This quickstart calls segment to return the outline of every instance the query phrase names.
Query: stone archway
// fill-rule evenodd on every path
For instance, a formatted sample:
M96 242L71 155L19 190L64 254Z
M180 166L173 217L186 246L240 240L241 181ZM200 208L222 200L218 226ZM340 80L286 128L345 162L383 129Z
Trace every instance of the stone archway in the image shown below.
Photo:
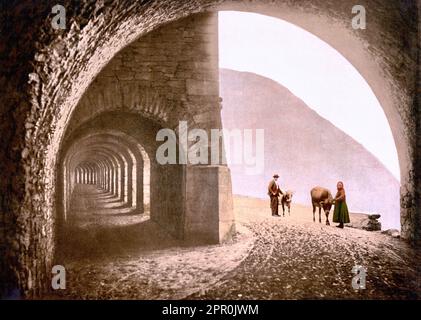
M64 161L62 173L66 174L66 179L63 175L63 180L68 182L63 184L63 201L67 203L75 183L101 184L102 187L111 192L116 192L116 196L122 201L139 212L143 212L143 181L144 171L148 172L149 168L144 169L144 160L149 160L142 157L144 155L139 152L140 148L132 150L127 146L121 138L117 140L115 136L111 134L105 135L96 134L77 141L72 145L73 149L77 146L77 150L72 151L72 156L79 158L75 164L71 165L70 162L76 160L71 158L68 151L68 155ZM120 165L122 169L120 175L121 179L113 182L106 179L106 172L100 172L99 165L96 165L96 159L93 150L98 149L104 152L117 152L116 158L121 157L122 162ZM80 177L75 176L77 169L83 167L84 163L91 164L91 168L88 167L90 175L87 181L80 181ZM63 204L64 218L69 208ZM89 157L90 153L94 157ZM92 165L97 166L92 169ZM117 183L118 187L113 186Z
M417 237L415 214L415 197L414 158L417 151L412 141L414 134L414 119L411 115L411 109L415 102L414 97L416 78L416 62L412 56L403 56L400 65L412 66L412 70L408 70L406 79L394 77L392 69L397 65L390 65L386 62L387 50L386 46L375 49L369 46L370 40L365 39L365 32L357 32L351 28L351 21L352 15L349 15L349 23L342 17L329 17L325 15L315 15L310 11L291 9L287 4L282 10L266 4L229 3L221 5L221 10L229 10L258 13L287 21L304 29L315 35L333 47L353 65L368 83L383 109L391 128L399 159L401 186L401 207L400 211L402 234L405 239L413 239ZM374 11L372 6L366 6ZM349 8L353 8L350 3ZM379 46L383 46L382 42Z
M1 186L4 197L2 201L4 233L7 245L0 252L5 258L1 266L3 282L9 287L18 286L21 291L29 295L36 295L47 286L54 249L54 232L53 227L56 204L54 200L58 150L73 111L91 82L119 51L139 37L165 24L198 12L224 10L241 10L269 14L294 23L317 35L339 51L360 71L372 88L384 109L393 131L400 159L402 188L401 196L402 233L405 238L415 240L420 238L419 196L417 192L419 172L419 134L419 114L416 95L418 72L418 53L410 49L417 46L417 8L414 2L408 2L404 5L373 1L360 3L373 13L369 27L373 30L366 34L351 30L349 24L352 1L343 1L340 6L334 1L320 1L309 3L305 1L236 2L228 1L188 1L138 2L127 7L123 2L115 1L103 7L93 1L80 8L71 9L69 29L62 34L49 28L49 18L44 9L33 10L32 14L40 24L40 30L33 31L33 21L22 27L29 36L14 44L18 52L27 47L24 56L9 56L11 63L3 72L17 75L3 87L10 89L5 101L4 113L5 121L1 128L2 143L8 150L2 157L5 175ZM19 18L19 8L11 9L9 16ZM13 43L12 31L4 36ZM409 22L403 19L401 13L407 14L410 18ZM34 221L29 226L28 220Z

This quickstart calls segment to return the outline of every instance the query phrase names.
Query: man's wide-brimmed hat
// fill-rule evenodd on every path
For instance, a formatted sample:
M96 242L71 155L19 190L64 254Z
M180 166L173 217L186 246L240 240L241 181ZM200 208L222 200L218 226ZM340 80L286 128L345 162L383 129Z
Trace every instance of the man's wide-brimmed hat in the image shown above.
M274 174L273 177L275 178L279 178L279 175L278 174Z

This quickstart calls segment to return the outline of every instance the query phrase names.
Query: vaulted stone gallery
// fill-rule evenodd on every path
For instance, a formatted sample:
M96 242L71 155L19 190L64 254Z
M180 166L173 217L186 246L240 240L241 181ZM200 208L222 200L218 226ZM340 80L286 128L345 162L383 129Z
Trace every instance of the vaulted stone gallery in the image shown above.
M21 1L17 4L2 4L5 20L0 33L1 87L0 161L1 167L0 192L0 273L1 293L9 297L13 291L25 299L48 295L51 283L51 269L71 238L74 226L90 222L99 211L115 218L124 213L129 219L149 219L164 233L189 246L220 245L234 240L236 233L230 170L226 164L210 165L184 163L161 165L156 160L157 150L163 142L155 139L160 129L170 129L177 133L177 158L185 151L180 141L188 138L179 135L179 124L183 121L191 127L205 130L222 129L218 57L218 11L234 10L257 13L285 20L310 32L328 43L353 64L370 86L380 103L389 122L396 145L401 173L400 203L401 237L416 248L421 240L421 199L420 195L421 157L420 86L418 8L415 1L360 1L368 10L370 33L350 28L352 1L314 0L242 1L186 0L150 1L66 1L61 2L66 9L66 29L58 30L51 27L53 1Z

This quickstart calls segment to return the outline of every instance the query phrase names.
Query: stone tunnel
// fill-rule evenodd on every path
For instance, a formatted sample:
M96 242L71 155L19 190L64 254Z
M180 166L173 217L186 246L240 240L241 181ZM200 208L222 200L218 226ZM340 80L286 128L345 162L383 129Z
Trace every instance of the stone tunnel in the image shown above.
M118 202L140 214L148 210L150 203L150 159L144 148L136 142L133 138L118 131L109 130L86 136L82 139L73 142L62 162L61 172L62 200L62 221L66 222L70 208L71 196L76 185L80 184L87 185L92 185L119 200Z
M191 127L208 130L221 127L218 77L217 16L205 14L182 20L163 27L139 39L116 55L89 86L69 120L60 153L61 157L59 174L61 190L57 191L57 203L62 205L59 215L61 221L65 222L70 211L71 199L75 186L94 185L98 189L114 196L125 206L140 214L145 212L146 199L150 218L176 237L191 243L219 243L231 238L234 230L229 170L225 165L193 166L183 159L184 149L180 140L189 132L180 132L179 124L182 120ZM158 149L163 142L156 138L160 129L171 130L176 133L177 163L161 164L155 160Z
M2 90L0 137L3 150L1 154L0 274L1 292L6 296L15 289L24 297L37 297L48 291L57 242L61 230L72 217L72 196L76 190L94 190L97 197L112 200L103 202L104 207L112 205L121 206L137 214L149 214L151 219L177 238L196 243L218 243L230 238L234 230L230 174L227 165L156 164L156 153L162 141L157 141L156 134L162 129L172 129L175 133L181 120L187 122L189 127L207 130L221 127L218 69L218 29L217 10L233 10L260 13L286 20L311 32L331 45L353 64L369 84L383 108L391 126L398 152L401 170L401 220L403 237L418 246L421 236L421 198L419 193L421 169L419 83L419 31L417 27L420 7L416 1L392 1L366 0L358 2L367 8L370 32L351 29L353 0L233 1L202 0L198 1L87 1L77 4L71 0L62 2L67 9L67 26L65 30L55 30L51 26L53 0L35 4L31 1L5 4L5 31L1 33L0 51L3 56L0 81ZM181 135L176 135L177 140L186 139Z

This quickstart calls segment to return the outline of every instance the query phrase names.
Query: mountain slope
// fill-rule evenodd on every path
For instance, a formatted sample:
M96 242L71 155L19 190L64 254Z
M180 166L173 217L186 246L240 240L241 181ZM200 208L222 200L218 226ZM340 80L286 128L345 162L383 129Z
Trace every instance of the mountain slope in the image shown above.
M310 191L313 186L320 185L329 188L334 195L336 191L336 182L340 180L344 182L347 193L347 201L351 211L377 212L382 215L381 221L384 228L399 228L399 183L380 161L376 158L361 145L331 123L320 116L287 89L274 81L251 73L221 69L220 74L221 95L223 99L222 120L225 129L264 129L264 173L257 175L247 175L243 165L231 165L233 188L234 193L262 198L266 197L267 185L273 173L279 173L281 188L295 190L294 201L310 205Z

